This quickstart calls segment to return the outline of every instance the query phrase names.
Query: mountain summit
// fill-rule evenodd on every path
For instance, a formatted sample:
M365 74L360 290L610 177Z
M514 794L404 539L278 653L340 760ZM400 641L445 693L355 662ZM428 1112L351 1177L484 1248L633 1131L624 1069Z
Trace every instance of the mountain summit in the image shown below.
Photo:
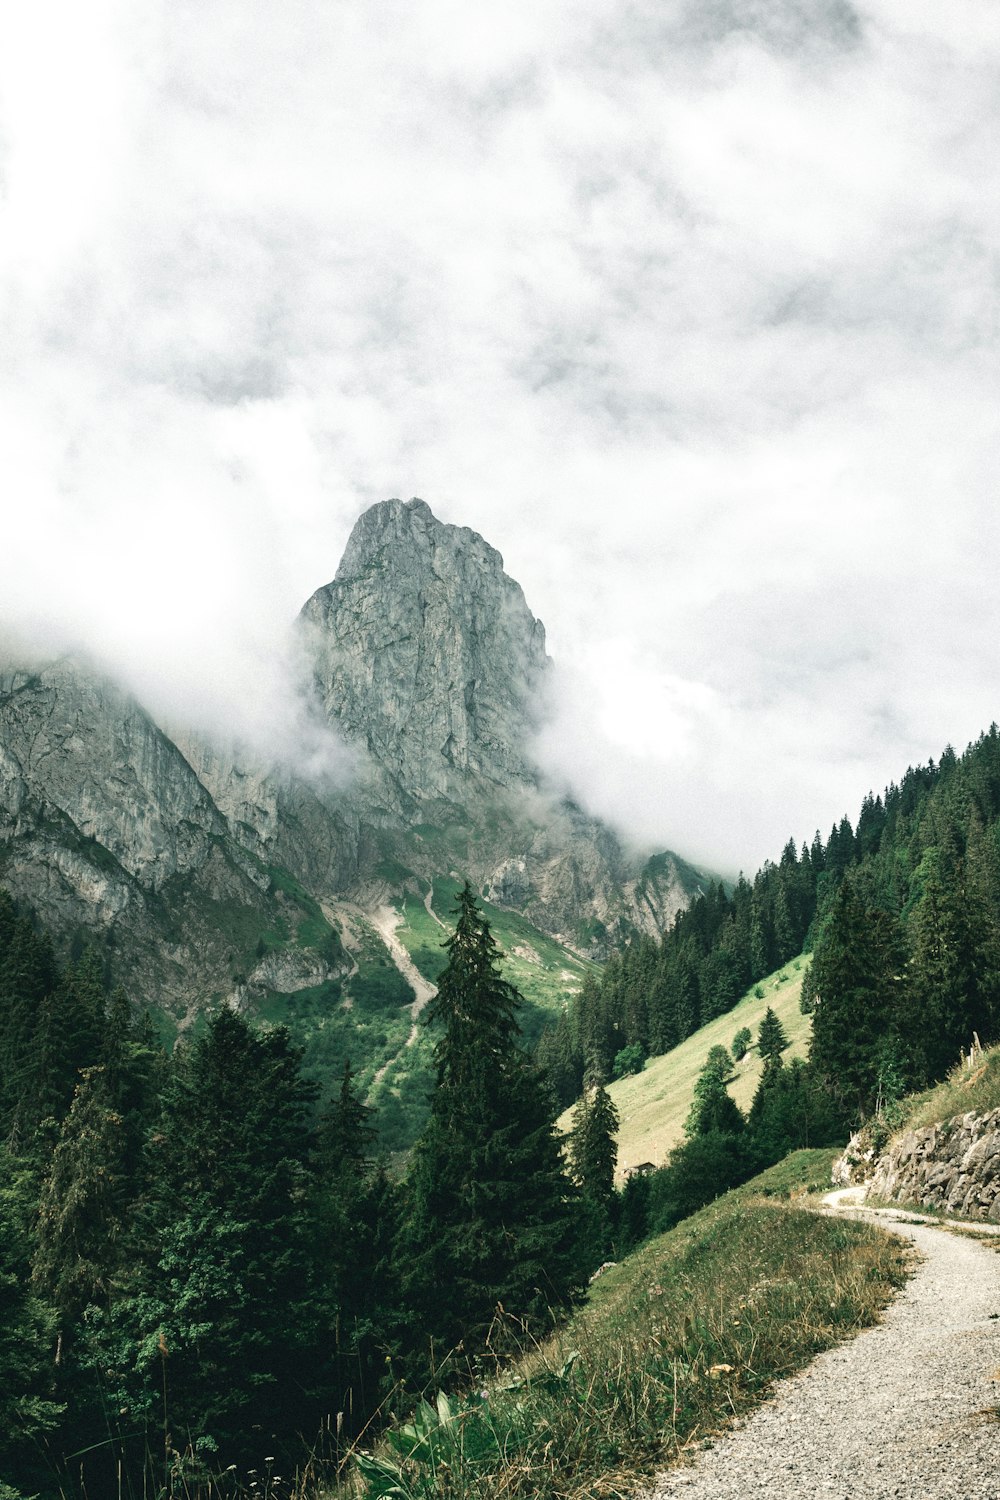
M391 500L372 506L357 521L334 581L314 593L300 616L308 630L317 700L348 741L364 746L387 794L400 811L437 797L464 804L472 790L482 793L534 785L535 775L525 758L525 747L536 718L547 662L543 625L531 614L519 585L504 573L502 556L473 531L439 522L423 500Z
M202 1006L226 1000L276 1019L297 1019L327 1064L350 1056L361 1074L378 1081L412 1039L407 1004L436 977L455 884L468 878L512 924L507 938L515 983L536 989L539 1007L561 1004L565 989L632 931L661 931L700 885L700 873L670 854L635 857L608 827L546 788L530 757L549 667L544 632L498 552L473 531L440 522L422 500L387 500L360 516L334 578L309 598L298 620L308 668L302 690L315 716L349 744L357 773L346 787L255 762L238 751L159 724L133 698L77 660L0 667L0 880L71 948L97 943L110 975L184 1024Z

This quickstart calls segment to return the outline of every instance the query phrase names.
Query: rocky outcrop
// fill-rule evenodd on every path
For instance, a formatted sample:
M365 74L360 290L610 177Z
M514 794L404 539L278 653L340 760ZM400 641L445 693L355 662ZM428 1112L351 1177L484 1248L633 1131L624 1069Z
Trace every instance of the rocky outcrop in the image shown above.
M442 860L466 874L497 904L516 908L547 933L598 958L633 930L660 933L699 887L700 873L670 854L645 862L624 848L612 830L571 802L548 792L528 750L544 706L547 671L544 627L530 612L520 586L505 574L501 555L473 531L439 522L423 500L389 500L371 507L357 522L334 580L311 596L301 617L318 703L337 732L359 754L359 783L346 799L360 829L373 828L372 844L424 879L442 873Z
M409 812L414 804L442 798L465 806L472 796L535 784L524 750L539 706L539 687L547 667L543 626L529 611L521 587L504 573L502 556L475 532L438 522L425 502L415 499L405 503L393 499L370 507L357 522L333 582L315 592L302 611L319 702L346 740L367 751L367 774L383 798L398 812Z
M903 1134L877 1159L868 1183L866 1199L917 1205L971 1219L1000 1223L1000 1109L983 1114L971 1112Z
M162 1004L180 1013L202 1001L231 994L252 962L258 936L285 921L279 893L274 892L267 864L235 830L183 753L131 696L82 662L68 657L36 669L10 668L0 675L0 883L33 909L49 931L65 938L84 937L104 948L114 972L139 1000Z

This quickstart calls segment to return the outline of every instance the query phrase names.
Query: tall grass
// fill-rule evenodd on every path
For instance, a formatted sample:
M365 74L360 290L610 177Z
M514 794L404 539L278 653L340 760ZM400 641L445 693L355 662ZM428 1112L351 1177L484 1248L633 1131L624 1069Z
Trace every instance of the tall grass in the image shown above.
M813 1355L873 1321L905 1274L904 1250L874 1226L819 1216L778 1195L828 1181L829 1153L802 1152L645 1246L596 1282L588 1306L547 1343L524 1350L518 1364L462 1401L424 1402L412 1420L391 1430L377 1453L361 1456L353 1478L337 1492L399 1500L566 1500L570 1497L626 1495L638 1477L671 1462L757 1401L775 1379L803 1366Z
M1000 1108L1000 1044L987 1049L977 1056L971 1068L966 1060L957 1064L943 1082L904 1101L903 1123L908 1130L930 1125L970 1111L985 1113Z

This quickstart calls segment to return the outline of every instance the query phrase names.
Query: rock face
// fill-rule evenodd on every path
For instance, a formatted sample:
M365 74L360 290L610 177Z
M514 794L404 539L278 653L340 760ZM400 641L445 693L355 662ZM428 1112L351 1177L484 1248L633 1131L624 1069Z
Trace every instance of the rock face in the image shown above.
M0 674L0 881L29 902L52 932L107 939L120 956L119 971L140 994L154 999L190 997L198 983L206 994L228 988L231 939L223 913L235 910L263 923L268 905L268 874L230 835L230 827L182 754L132 698L76 661L61 660L37 671L17 670Z
M310 628L315 687L324 710L349 742L361 744L368 753L368 774L386 802L399 813L436 798L466 804L470 797L533 785L535 777L524 756L547 664L543 626L529 611L520 586L504 573L501 555L473 531L437 522L426 503L417 499L404 503L394 499L371 507L357 522L334 581L317 591L302 609L302 621Z
M339 734L358 750L362 766L359 786L345 801L385 854L425 879L441 872L442 852L496 903L520 910L544 931L599 958L632 928L658 934L698 889L699 873L670 854L645 862L628 855L612 831L571 803L547 794L527 751L543 705L548 661L543 626L530 612L520 586L504 573L502 556L474 531L438 522L425 502L389 500L369 508L356 523L334 581L312 595L301 615L317 700Z
M343 899L367 908L419 893L437 876L468 876L493 903L522 912L542 931L595 958L631 930L660 931L698 888L699 873L670 854L636 860L606 827L569 802L547 794L528 753L548 670L544 632L495 550L473 531L439 523L424 502L392 500L372 507L358 520L335 578L310 598L300 616L316 715L353 748L358 770L347 787L253 763L237 752L158 725L132 697L76 659L0 670L0 882L33 907L51 932L105 943L110 967L142 1000L187 1007L227 996L314 989L346 962L321 911Z
M905 1133L878 1159L868 1185L866 1197L942 1210L966 1218L1000 1223L1000 1109L984 1114L969 1112L940 1123Z

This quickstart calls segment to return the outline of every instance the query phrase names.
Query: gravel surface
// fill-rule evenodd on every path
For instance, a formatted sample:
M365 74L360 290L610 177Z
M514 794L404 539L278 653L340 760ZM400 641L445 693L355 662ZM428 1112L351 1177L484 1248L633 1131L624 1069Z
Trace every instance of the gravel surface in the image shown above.
M694 1462L659 1476L646 1500L682 1494L688 1500L746 1500L765 1495L771 1500L904 1497L908 1500L1000 1500L1000 1253L942 1229L893 1221L885 1226L913 1241L924 1259L877 1326L816 1358L808 1368L778 1386L775 1398L695 1455Z

